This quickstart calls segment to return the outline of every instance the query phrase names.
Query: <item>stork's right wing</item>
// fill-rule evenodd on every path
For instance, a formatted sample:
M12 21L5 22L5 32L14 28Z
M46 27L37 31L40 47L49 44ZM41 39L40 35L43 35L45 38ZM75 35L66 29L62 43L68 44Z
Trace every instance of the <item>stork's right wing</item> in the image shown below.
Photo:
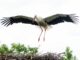
M2 20L1 18L2 21L1 22L4 26L8 26L13 24L16 23L22 23L27 24L38 25L37 22L34 20L35 19L30 17L19 15L18 16L6 17L5 16Z

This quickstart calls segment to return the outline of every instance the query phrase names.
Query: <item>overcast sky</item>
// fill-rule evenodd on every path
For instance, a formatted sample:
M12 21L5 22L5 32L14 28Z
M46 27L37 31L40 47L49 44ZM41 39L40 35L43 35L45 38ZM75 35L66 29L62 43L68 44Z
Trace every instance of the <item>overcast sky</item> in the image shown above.
M49 52L63 52L67 46L71 47L71 48L73 51L76 56L77 54L77 57L80 57L80 46L79 48L80 44L80 25L79 21L78 24L69 23L65 22L66 23L61 23L50 27L47 31L46 34L46 39L44 43L42 40L43 36L42 34L41 40L40 42L36 41L38 40L38 37L41 31L39 27L37 26L35 26L27 24L14 24L8 27L3 27L5 26L0 25L0 42L1 44L4 43L8 44L10 47L10 44L14 42L17 43L22 43L26 45L35 46L37 46L38 47L39 45L39 52L44 52L42 53ZM58 13L71 14L77 14L75 15L80 16L80 10L79 5L80 7L80 1L78 0L0 0L0 18L5 17L15 16L18 15L23 15L33 17L36 15L40 16L44 18L48 16L53 15ZM79 19L80 21L80 17L78 17Z

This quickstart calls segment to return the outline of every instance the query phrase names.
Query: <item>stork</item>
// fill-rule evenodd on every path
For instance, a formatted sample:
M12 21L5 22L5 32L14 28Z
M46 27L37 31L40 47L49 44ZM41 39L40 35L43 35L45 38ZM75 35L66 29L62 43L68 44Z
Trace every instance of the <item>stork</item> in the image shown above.
M44 36L43 39L45 41L45 33L46 33L46 31L50 25L55 25L59 23L64 23L64 22L71 22L71 23L76 23L77 20L77 18L76 18L77 16L75 16L74 14L56 14L45 18L41 18L36 15L36 16L34 16L34 18L31 17L28 17L29 16L17 15L18 16L4 17L1 19L2 21L1 22L4 26L8 26L11 25L15 23L17 24L17 23L23 23L23 24L32 24L32 25L36 25L39 26L41 30L40 36L39 34L38 41L40 41L40 37L41 37L42 33L44 31ZM43 30L44 29L44 30Z

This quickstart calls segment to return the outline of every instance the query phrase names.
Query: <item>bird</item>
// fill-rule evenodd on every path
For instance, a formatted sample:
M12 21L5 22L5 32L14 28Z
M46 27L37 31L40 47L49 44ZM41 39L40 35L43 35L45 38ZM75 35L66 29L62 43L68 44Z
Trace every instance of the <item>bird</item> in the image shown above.
M47 30L49 26L54 25L61 23L67 22L76 23L78 19L76 18L79 17L74 14L54 14L54 15L43 18L39 17L36 15L33 17L31 17L20 15L8 17L3 17L1 20L2 25L6 26L7 28L9 25L13 25L14 23L18 24L17 23L29 24L39 26L41 30L41 32L38 38L38 41L40 41L40 38L44 30L44 34L43 41L45 41L45 36L46 30Z

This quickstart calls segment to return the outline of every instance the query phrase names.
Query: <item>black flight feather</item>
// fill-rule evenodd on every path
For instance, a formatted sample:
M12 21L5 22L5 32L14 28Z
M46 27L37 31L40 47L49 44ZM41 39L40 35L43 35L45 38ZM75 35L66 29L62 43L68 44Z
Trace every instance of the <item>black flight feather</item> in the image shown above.
M64 22L67 22L76 23L77 19L77 18L78 17L73 14L68 15L66 14L57 14L50 16L46 18L44 18L44 20L47 24L52 25Z
M23 16L14 16L10 17L5 17L3 18L1 23L6 26L11 25L14 23L20 23L29 24L38 25L36 21L35 22L34 18Z

